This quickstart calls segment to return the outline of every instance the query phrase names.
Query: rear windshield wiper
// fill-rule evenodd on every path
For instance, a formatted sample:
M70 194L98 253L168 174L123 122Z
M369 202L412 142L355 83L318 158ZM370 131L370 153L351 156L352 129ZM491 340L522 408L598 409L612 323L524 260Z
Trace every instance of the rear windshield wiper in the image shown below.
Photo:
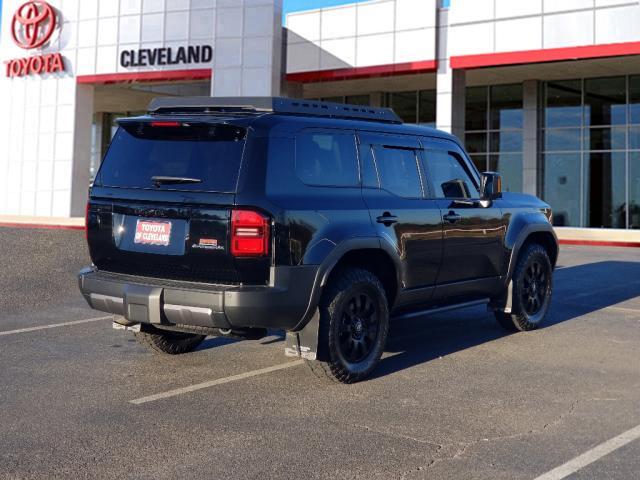
M183 184L191 184L202 183L202 180L200 179L185 177L161 176L152 176L151 179L155 187L159 187L160 185Z

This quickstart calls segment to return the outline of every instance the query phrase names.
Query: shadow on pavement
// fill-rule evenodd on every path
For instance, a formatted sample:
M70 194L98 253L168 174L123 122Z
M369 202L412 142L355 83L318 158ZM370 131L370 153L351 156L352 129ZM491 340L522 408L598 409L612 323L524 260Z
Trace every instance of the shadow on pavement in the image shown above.
M285 336L285 332L280 330L269 330L267 337L257 340L244 340L220 336L218 337L209 337L199 345L196 351L206 350L223 346L243 341L252 341L259 342L260 345L269 345L277 343L284 342Z
M474 307L449 313L392 321L386 352L397 353L382 360L378 368L374 371L373 378L386 375L509 335L495 321L492 314L487 312L484 307ZM640 262L610 261L600 262L560 268L554 274L554 298L546 320L542 328L547 328L640 296Z
M606 261L559 268L554 274L554 294L551 310L543 327L547 327L560 323L633 299L640 296L640 254L638 262L616 261Z

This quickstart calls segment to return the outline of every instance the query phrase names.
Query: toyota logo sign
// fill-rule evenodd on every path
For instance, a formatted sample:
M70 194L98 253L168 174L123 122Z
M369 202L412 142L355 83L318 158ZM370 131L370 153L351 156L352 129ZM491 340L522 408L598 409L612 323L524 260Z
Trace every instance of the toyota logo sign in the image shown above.
M49 41L56 27L56 15L54 10L47 2L34 0L25 3L19 7L13 17L11 25L11 32L14 42L20 47L24 49L34 49L42 46Z
M57 26L56 11L45 1L33 0L25 3L19 7L15 13L11 22L11 34L14 41L20 48L30 50L39 48L49 42ZM65 63L60 52L37 55L32 54L25 58L19 58L4 61L6 68L6 76L10 78L65 72Z

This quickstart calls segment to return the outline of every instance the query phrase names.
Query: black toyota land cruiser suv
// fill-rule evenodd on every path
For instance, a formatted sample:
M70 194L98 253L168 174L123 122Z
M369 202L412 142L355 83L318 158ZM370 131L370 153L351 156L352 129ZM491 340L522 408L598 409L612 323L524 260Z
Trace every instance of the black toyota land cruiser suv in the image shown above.
M91 308L119 315L114 326L134 330L137 339L154 351L175 354L194 350L207 335L260 339L269 328L286 330L285 354L304 358L316 374L344 383L361 380L373 371L383 352L391 318L487 303L501 325L512 330L534 330L543 320L549 307L558 248L549 206L533 196L502 192L498 173L479 174L456 138L437 130L403 124L392 110L281 98L198 98L154 99L146 116L118 120L120 125L91 188L87 211L87 236L92 265L79 273L79 287Z

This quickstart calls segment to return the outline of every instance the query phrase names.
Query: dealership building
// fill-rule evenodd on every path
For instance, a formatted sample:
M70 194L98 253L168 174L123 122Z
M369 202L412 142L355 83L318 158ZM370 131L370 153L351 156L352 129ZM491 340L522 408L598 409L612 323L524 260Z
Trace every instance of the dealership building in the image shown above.
M282 15L282 0L51 0L45 1L4 0L2 6L0 97L0 215L67 217L83 215L87 189L113 134L118 117L142 113L152 97L197 95L236 96L284 95L308 99L392 107L405 122L434 126L460 136L478 169L501 171L506 189L536 194L553 205L555 225L599 229L640 229L640 3L636 0L458 0L444 3L436 0L373 0Z

